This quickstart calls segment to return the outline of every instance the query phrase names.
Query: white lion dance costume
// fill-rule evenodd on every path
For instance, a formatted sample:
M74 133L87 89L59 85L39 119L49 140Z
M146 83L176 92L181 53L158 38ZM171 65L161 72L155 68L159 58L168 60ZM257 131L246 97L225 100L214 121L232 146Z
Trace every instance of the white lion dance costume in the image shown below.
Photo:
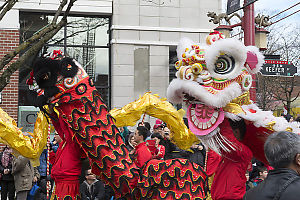
M253 155L258 159L266 163L263 150L264 142L271 132L287 130L299 133L299 125L290 123L282 118L274 117L271 111L262 111L251 101L249 92L252 82L252 74L257 73L264 62L264 57L255 46L246 46L236 39L225 39L223 35L216 31L208 36L206 40L207 44L197 45L187 39L182 39L177 49L178 59L175 65L177 70L176 77L170 84L167 93L168 100L175 104L185 102L187 107L187 116L190 130L209 148L221 155L218 161L209 162L213 159L213 154L208 153L208 160L207 167L208 171L213 170L215 175L211 190L213 199L242 199L245 189L245 184L246 180L245 175ZM242 135L242 138L236 138L236 130ZM212 169L217 167L216 171Z

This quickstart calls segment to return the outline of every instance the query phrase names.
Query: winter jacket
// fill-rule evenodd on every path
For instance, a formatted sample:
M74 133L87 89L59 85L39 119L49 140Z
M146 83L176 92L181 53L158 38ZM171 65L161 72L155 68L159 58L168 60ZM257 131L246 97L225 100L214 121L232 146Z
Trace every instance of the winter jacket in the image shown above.
M16 192L30 190L32 187L33 179L35 175L38 179L40 177L37 169L32 166L29 159L22 156L17 157L19 158L14 158L12 165L12 173L14 177L15 182L15 186Z
M103 182L96 180L95 182L90 185L87 181L84 181L80 186L81 200L104 200L105 198L105 188Z
M42 179L39 184L39 187L36 191L34 196L34 200L47 200L47 183L46 179Z
M59 144L58 143L54 144L52 143L54 142L50 142L50 148L54 151L52 152L56 153L59 147Z
M139 144L134 148L136 149L135 154L136 159L135 160L135 164L140 168L142 168L145 163L151 159L152 159L152 155L149 149L146 144L146 142L143 142Z
M289 179L294 179L281 194L279 200L299 200L300 194L300 178L299 174L295 171L290 169L284 168L280 168L282 169L278 169L269 171L267 178L256 187L253 188L246 192L246 193L243 199L246 200L273 200L276 194Z
M44 149L39 159L40 163L40 166L38 166L38 170L40 174L40 176L45 176L43 177L47 176L47 149Z

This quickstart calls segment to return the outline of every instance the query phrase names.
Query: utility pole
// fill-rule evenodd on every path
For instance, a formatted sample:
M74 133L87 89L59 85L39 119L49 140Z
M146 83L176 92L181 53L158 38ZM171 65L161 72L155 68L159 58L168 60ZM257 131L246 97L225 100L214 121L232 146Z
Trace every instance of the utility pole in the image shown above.
M254 3L247 5L248 4L248 0L244 0L244 7L243 12L244 10L244 15L242 19L242 28L244 32L244 42L245 46L255 46L255 26L254 7ZM252 85L250 89L250 97L252 101L256 102L256 75L252 75Z
M242 27L244 31L244 42L245 46L251 46L249 45L255 46L255 25L254 8L254 3L251 3L251 4L247 6L247 0L244 0L244 15L242 19Z

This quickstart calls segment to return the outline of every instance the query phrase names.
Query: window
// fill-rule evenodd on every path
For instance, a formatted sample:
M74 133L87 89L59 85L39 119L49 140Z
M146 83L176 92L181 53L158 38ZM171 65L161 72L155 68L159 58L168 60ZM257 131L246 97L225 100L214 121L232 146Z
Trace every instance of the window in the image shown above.
M175 67L175 63L176 63L178 59L177 57L176 46L170 46L169 49L169 83L174 79L176 79L176 75L175 75L177 71ZM178 105L174 105L177 109L181 109L183 107L182 104L176 104Z
M100 93L105 103L110 107L110 60L109 31L110 17L97 17L75 16L69 16L67 19L67 25L60 30L53 38L49 40L42 50L39 55L59 49L63 51L66 55L75 59L83 66L86 71L94 80L95 86ZM42 13L36 13L20 12L20 40L22 42L30 37L52 21L54 15ZM26 66L20 69L19 88L19 106L26 106L30 105L27 94L29 90L26 84L26 80L28 79L33 59L27 61Z

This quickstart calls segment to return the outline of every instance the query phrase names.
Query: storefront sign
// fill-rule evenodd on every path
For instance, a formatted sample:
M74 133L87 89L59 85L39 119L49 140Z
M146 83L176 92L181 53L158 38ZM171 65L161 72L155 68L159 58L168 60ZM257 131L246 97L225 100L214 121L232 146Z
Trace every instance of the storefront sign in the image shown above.
M262 67L261 72L263 75L272 76L294 76L297 72L297 68L291 63L286 61L274 60L265 60L265 64Z

